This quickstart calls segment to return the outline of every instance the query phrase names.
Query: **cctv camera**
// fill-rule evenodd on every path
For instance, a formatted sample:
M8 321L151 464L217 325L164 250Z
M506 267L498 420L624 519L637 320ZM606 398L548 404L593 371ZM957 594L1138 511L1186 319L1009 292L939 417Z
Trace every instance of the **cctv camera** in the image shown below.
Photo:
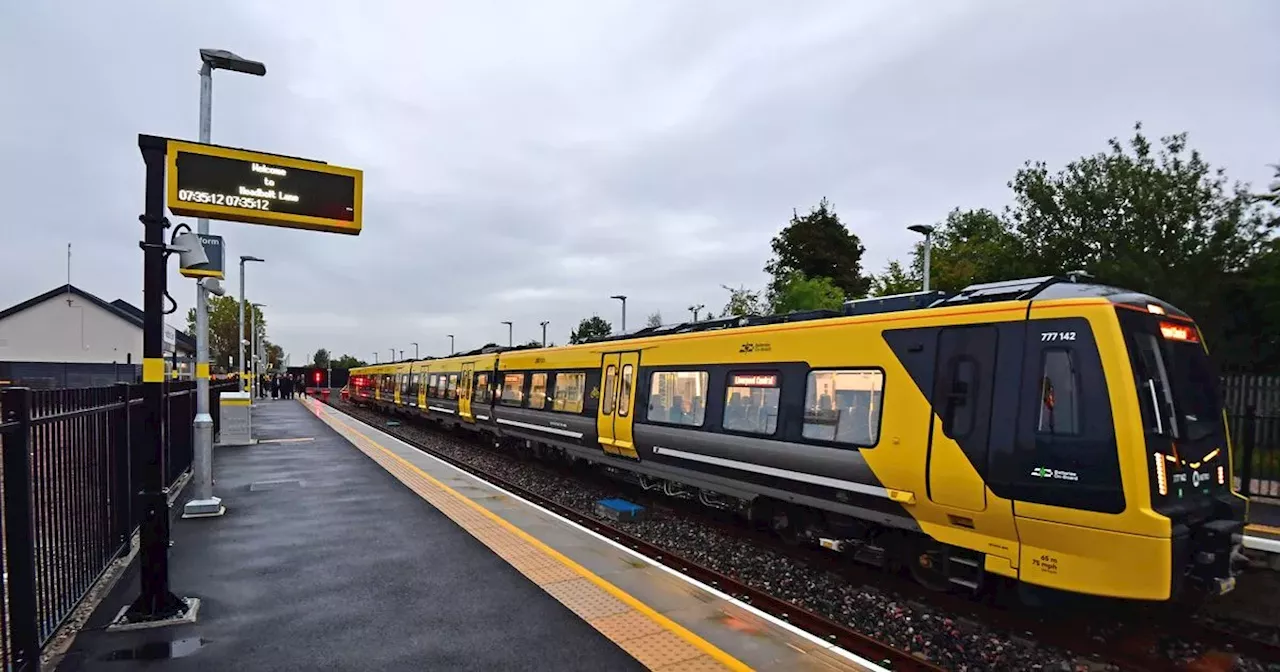
M185 232L177 235L170 249L178 251L180 255L180 265L184 268L191 268L209 263L204 251L204 247L197 234L190 232Z
M216 278L205 278L199 282L204 289L204 290L216 296L225 296L225 290L221 283Z

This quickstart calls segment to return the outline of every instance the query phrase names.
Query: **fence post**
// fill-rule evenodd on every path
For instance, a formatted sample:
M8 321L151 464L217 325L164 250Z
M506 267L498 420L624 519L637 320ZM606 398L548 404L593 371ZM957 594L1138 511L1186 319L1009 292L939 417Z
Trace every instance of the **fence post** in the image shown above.
M30 464L31 438L31 390L27 388L7 388L0 391L0 406L3 410L0 424L17 423L17 429L6 433L3 452L4 520L6 536L5 568L8 574L9 621L13 670L34 670L39 668L40 642L36 588L35 543Z
M115 386L117 403L122 404L116 416L113 440L114 453L112 457L114 467L113 498L115 502L114 513L114 528L120 548L120 556L126 555L131 551L133 498L134 486L131 463L132 445L131 427L132 423L131 383L119 383Z
M1242 451L1241 484L1240 492L1246 496L1252 495L1251 480L1255 445L1256 419L1256 407L1249 405L1243 418L1243 425L1240 438Z

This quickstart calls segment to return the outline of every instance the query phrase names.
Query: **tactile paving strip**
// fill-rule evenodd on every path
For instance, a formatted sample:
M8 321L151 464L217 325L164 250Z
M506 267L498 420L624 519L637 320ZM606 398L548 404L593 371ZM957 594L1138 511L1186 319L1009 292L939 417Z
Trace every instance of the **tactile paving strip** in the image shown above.
M443 513L645 666L661 672L700 672L704 670L750 670L747 666L670 620L647 607L611 584L419 469L316 402L305 400L306 404L328 425L351 442L354 446Z

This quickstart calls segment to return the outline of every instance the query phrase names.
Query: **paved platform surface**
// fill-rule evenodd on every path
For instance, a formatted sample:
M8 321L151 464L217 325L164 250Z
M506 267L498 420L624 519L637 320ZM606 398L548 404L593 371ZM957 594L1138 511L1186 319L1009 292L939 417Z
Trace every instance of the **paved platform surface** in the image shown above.
M651 669L670 671L749 669L801 671L883 670L878 666L665 567L621 545L553 515L351 417L331 407L308 401L308 407L361 451L513 565L517 569Z
M361 452L297 401L261 401L254 410L256 436L274 442L215 450L216 491L229 510L223 518L180 520L174 525L170 575L176 594L201 598L198 624L122 633L105 632L105 625L139 593L136 566L100 605L57 669L116 671L136 669L255 671L298 670L644 670L637 660Z

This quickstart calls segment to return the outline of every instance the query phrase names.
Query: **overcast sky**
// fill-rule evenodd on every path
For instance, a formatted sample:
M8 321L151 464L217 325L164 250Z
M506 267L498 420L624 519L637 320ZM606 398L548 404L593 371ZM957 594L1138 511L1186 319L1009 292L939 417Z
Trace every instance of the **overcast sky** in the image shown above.
M1003 207L1011 174L1029 157L1059 166L1144 122L1152 135L1190 131L1192 145L1235 178L1264 184L1280 154L1280 3L1270 0L1215 2L919 2L715 0L438 2L49 2L0 5L0 269L0 308L64 283L66 244L74 244L73 283L105 299L125 298L141 306L142 163L135 144L138 132L195 140L198 129L198 48L223 48L267 63L265 79L218 71L214 83L213 142L329 161L365 170L364 231L359 238L214 221L211 232L225 236L231 260L248 253L269 259L249 271L249 297L265 304L270 336L300 363L319 347L369 360L420 342L423 354L447 354L449 332L461 350L508 338L502 320L514 320L516 342L540 337L539 321L550 320L549 338L562 344L579 320L596 312L618 325L616 294L627 294L630 328L658 310L668 323L687 317L690 304L723 307L726 285L762 286L770 239L797 209L805 211L825 195L866 246L871 271L906 254L915 237L906 225L940 220L952 207ZM183 324L195 292L173 263L170 284Z

